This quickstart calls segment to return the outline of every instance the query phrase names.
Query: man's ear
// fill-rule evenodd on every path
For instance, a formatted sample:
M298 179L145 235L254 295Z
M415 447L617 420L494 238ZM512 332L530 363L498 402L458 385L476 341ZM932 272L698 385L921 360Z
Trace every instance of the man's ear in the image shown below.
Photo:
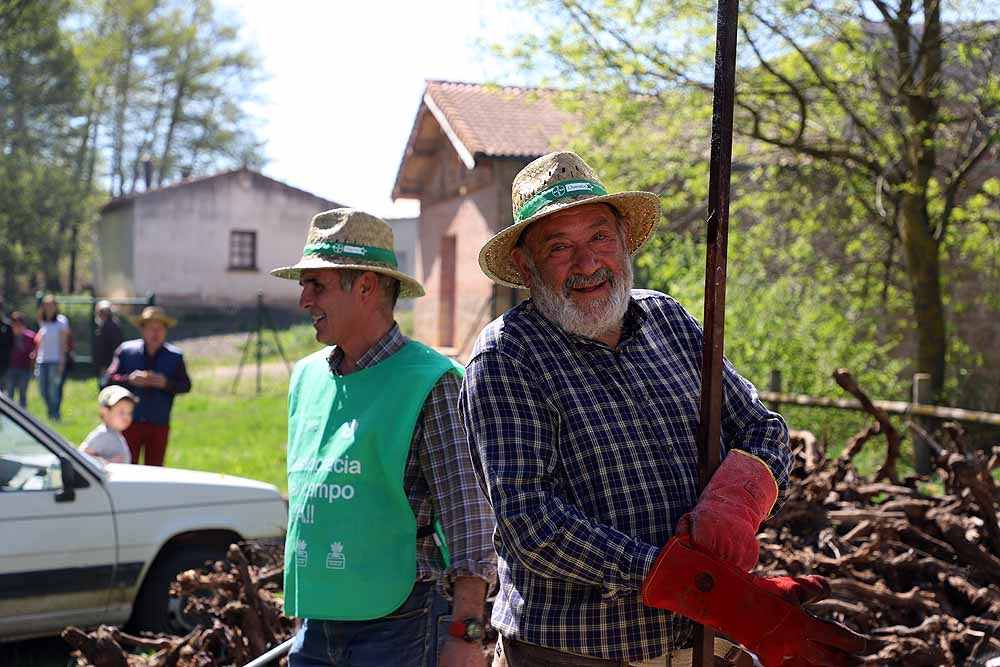
M367 300L377 293L378 285L378 274L370 271L366 271L360 275L355 282L355 286L357 293L361 296L363 300Z
M529 262L526 250L521 246L517 246L512 249L511 254L511 259L521 276L523 282L529 289L531 286L531 273L529 269Z

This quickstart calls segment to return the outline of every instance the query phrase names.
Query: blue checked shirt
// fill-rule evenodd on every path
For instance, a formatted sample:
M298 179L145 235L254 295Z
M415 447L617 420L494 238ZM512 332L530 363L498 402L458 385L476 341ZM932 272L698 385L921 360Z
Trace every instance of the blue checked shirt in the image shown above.
M468 461L464 433L457 407L460 379L452 373L446 373L437 382L426 400L416 423L404 472L403 486L419 527L431 524L435 518L440 519L451 558L451 566L443 570L440 551L431 536L417 539L417 580L435 580L443 577L447 586L458 576L475 576L484 579L490 587L496 581L496 556L490 540L494 525L494 519ZM357 370L372 366L386 359L410 342L395 323L388 333L358 359ZM336 374L344 352L335 346L327 359L331 372Z
M681 517L697 503L698 458L696 436L699 418L702 330L698 322L671 297L653 291L635 290L624 321L622 338L616 350L595 341L571 336L544 318L529 300L513 309L482 331L468 365L459 405L469 436L472 457L498 520L493 540L498 554L499 587L491 621L502 635L550 648L613 660L642 661L689 644L692 624L682 617L643 605L640 591L644 578ZM786 493L790 460L786 423L759 401L755 388L725 361L721 452L737 447L762 459L778 479L780 500Z

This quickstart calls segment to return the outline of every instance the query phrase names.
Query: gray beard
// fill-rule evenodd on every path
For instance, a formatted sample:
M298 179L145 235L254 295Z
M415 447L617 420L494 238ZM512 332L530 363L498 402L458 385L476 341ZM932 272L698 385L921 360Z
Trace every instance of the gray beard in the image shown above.
M626 257L622 276L616 276L607 269L603 269L588 277L573 275L566 282L561 291L554 290L545 283L533 261L528 257L528 265L532 280L531 295L535 305L544 316L568 333L585 338L595 340L620 330L629 304L633 281L633 272L630 260ZM603 302L590 304L586 309L578 308L569 295L570 288L593 284L606 279L610 282L611 293Z

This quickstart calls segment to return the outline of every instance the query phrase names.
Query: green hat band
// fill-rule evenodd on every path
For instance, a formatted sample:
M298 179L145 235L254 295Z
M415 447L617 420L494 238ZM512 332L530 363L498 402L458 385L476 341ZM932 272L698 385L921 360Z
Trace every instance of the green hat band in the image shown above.
M303 255L331 255L349 258L362 259L384 263L396 268L398 264L395 252L382 248L337 242L314 242L306 245L303 251Z
M515 224L529 218L546 205L567 197L586 193L596 196L606 195L607 191L598 183L586 180L568 180L549 187L530 199L521 206L515 217Z

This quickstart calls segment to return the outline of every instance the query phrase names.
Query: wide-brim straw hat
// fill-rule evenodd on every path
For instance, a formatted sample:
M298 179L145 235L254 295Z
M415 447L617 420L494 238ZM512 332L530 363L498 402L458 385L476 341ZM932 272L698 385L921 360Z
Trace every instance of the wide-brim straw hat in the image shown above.
M494 281L507 286L523 288L527 286L511 257L511 253L522 233L533 223L550 214L586 204L606 203L617 209L629 231L629 255L635 254L647 241L660 218L660 200L655 193L639 191L627 191L609 194L590 166L577 154L568 151L549 153L528 164L515 177L512 186L512 208L514 215L514 224L495 235L483 247L479 255L480 268Z
M389 224L377 217L357 209L341 208L320 213L312 217L302 257L295 265L275 269L270 272L273 276L298 281L303 269L353 269L374 272L400 280L400 298L412 298L424 296L424 288L418 281L397 269L398 264L394 250L394 239L392 230Z
M148 306L143 309L140 315L131 317L130 320L135 326L140 328L150 321L160 321L168 328L175 326L178 321L174 318L167 316L164 309L158 306Z

